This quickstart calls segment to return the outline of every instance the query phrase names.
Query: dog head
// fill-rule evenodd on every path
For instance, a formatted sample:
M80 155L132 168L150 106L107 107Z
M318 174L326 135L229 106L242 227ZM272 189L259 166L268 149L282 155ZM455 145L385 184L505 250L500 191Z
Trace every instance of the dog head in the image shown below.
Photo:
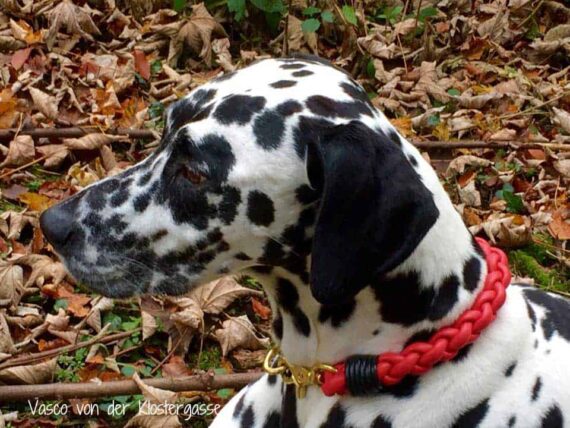
M420 156L407 157L402 148L402 141L383 116L372 107L364 90L344 73L315 59L266 60L204 85L169 107L162 141L155 153L139 164L115 176L93 184L76 195L42 213L41 228L74 277L105 296L124 297L142 293L180 294L215 277L253 266L282 266L311 284L313 294L320 302L337 302L357 293L373 276L387 272L407 258L438 217L431 195L415 170Z

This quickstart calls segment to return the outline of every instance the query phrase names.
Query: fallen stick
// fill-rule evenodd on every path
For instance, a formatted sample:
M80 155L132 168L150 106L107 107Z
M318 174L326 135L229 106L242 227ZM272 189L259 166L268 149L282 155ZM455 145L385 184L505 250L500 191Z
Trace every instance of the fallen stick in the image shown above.
M140 394L140 389L133 380L121 380L123 381L68 383L62 383L27 385L14 385L0 386L0 401L4 404L12 402L38 399L49 400L57 400L75 398L97 398L127 395ZM258 379L263 375L259 372L218 375L208 372L209 373L178 378L142 379L146 385L175 392L184 391L205 391L226 388L240 388Z
M96 343L107 343L123 339L129 337L136 331L141 329L137 329L132 331L117 333L102 337L98 335L86 341L36 353L13 358L4 363L0 364L0 370L12 367L34 364L39 361L68 352L72 352L78 349L90 346Z
M103 133L111 135L123 135L133 138L154 138L157 132L147 129L111 128L105 130L95 127L70 127L68 128L43 128L21 129L0 129L0 141L10 141L18 132L18 135L29 135L35 138L45 137L50 138L78 138L91 133ZM541 149L548 148L552 150L570 150L570 144L531 142L526 142L514 140L499 140L495 141L473 140L460 140L456 141L411 141L418 149L450 149L473 148L488 148L495 149L500 148L523 149Z

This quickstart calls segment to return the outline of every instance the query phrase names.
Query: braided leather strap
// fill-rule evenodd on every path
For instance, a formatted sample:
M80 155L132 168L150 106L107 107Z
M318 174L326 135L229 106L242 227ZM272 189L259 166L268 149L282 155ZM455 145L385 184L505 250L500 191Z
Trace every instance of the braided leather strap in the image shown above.
M380 385L390 386L399 383L406 375L420 375L430 370L435 364L453 359L461 349L475 341L481 333L495 318L497 312L506 300L506 291L511 279L507 257L502 251L489 245L484 239L475 238L485 254L488 270L484 286L470 309L466 310L452 325L440 328L431 338L428 342L414 342L398 353L387 352L379 355L376 360L376 372ZM323 376L322 390L325 395L345 394L347 390L345 367L345 362L334 365L338 372L325 372Z

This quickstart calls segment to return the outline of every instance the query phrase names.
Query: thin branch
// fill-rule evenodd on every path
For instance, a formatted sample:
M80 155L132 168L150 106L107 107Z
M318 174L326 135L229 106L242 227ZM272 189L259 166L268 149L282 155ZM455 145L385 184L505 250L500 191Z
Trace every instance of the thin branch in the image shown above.
M10 360L0 365L0 370L12 367L33 364L39 361L68 352L72 352L78 349L90 346L97 343L108 343L120 340L131 336L141 328L131 331L118 333L102 337L98 335L89 340L77 343L73 345L69 345L54 349L32 354L10 359Z
M28 135L34 138L78 138L93 133L104 133L110 135L125 135L131 138L154 138L154 131L147 129L113 128L102 130L98 127L76 127L58 128L50 127L48 128L32 128L19 130L14 128L10 129L0 129L0 141L10 141L17 135Z
M121 380L123 381L68 383L62 383L27 385L16 385L0 386L0 396L4 403L37 399L50 400L77 398L95 398L139 394L141 390L133 380ZM263 374L259 372L215 375L209 371L208 373L178 378L163 378L143 379L146 385L175 392L182 391L203 391L227 388L240 388L259 379Z

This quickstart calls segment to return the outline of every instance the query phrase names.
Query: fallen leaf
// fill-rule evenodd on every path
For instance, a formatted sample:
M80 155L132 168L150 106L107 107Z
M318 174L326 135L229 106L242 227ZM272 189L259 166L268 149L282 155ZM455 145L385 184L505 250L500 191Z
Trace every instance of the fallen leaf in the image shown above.
M0 307L5 306L16 306L19 302L24 289L23 270L20 266L10 262L4 262L0 261Z
M269 338L260 338L255 335L253 325L245 315L242 316L229 318L222 323L222 328L215 331L214 334L216 338L219 342L222 350L222 355L227 356L228 352L238 347L242 347L253 350L266 348L269 344Z
M20 366L0 370L0 384L4 384L13 385L17 384L22 385L28 384L29 385L48 383L52 381L57 365L57 358L55 358L44 362L32 365Z
M25 48L27 49L22 49L17 51L12 55L11 62L12 67L16 70L19 70L25 64L29 57L31 52L31 48Z
M31 211L41 212L52 206L55 202L45 195L41 195L36 193L26 192L22 194L18 198L22 203L26 204Z
M549 223L548 228L549 231L554 238L562 240L570 240L570 209L562 209L562 208L555 211L552 215L552 221Z
M16 351L7 322L6 321L3 313L0 313L0 353L14 354ZM0 295L0 301L2 298Z
M157 331L158 325L154 316L145 311L141 311L142 327L142 333L143 341L150 337Z
M63 139L64 144L68 149L73 150L89 150L100 149L104 145L108 144L114 141L125 140L125 136L119 136L109 135L101 133L92 133L79 138L71 138Z
M58 115L58 103L57 99L53 96L49 95L42 91L36 88L30 87L29 91L35 106L43 115L49 119L55 119Z
M219 314L237 298L243 296L254 293L251 289L240 286L232 277L225 277L201 286L192 291L188 296L196 301L203 312L211 314Z
M474 167L478 168L488 166L492 164L492 162L486 159L471 155L462 155L453 159L450 163L446 171L446 175L462 174L465 170L466 166Z
M76 5L70 0L64 0L46 14L50 23L50 27L46 37L46 42L48 49L52 49L60 29L64 27L69 34L81 36L86 39L92 41L94 40L91 34L101 34L91 17L89 11L82 7Z
M35 152L34 142L31 136L25 135L19 135L11 141L6 159L2 162L1 166L20 166L28 163L34 160Z
M114 300L106 297L98 297L94 304L92 303L92 307L89 315L86 319L86 323L92 327L96 332L100 332L102 327L101 318L101 312L111 310L114 306Z
M144 52L135 49L133 54L134 58L135 65L135 69L138 74L146 80L150 80L151 73L150 64L145 55Z
M43 156L47 156L43 164L45 168L58 168L68 156L70 152L66 147L60 144L51 144L37 147L37 151Z
M557 124L569 134L570 134L570 113L564 110L554 107L553 106L554 115L554 119Z
M167 377L178 378L191 375L193 373L191 369L189 369L186 363L182 357L174 355L163 365L162 369L162 373L163 377Z
M269 319L269 318L271 314L271 309L265 305L259 300L255 298L251 298L252 307L253 311L262 319L265 320Z

